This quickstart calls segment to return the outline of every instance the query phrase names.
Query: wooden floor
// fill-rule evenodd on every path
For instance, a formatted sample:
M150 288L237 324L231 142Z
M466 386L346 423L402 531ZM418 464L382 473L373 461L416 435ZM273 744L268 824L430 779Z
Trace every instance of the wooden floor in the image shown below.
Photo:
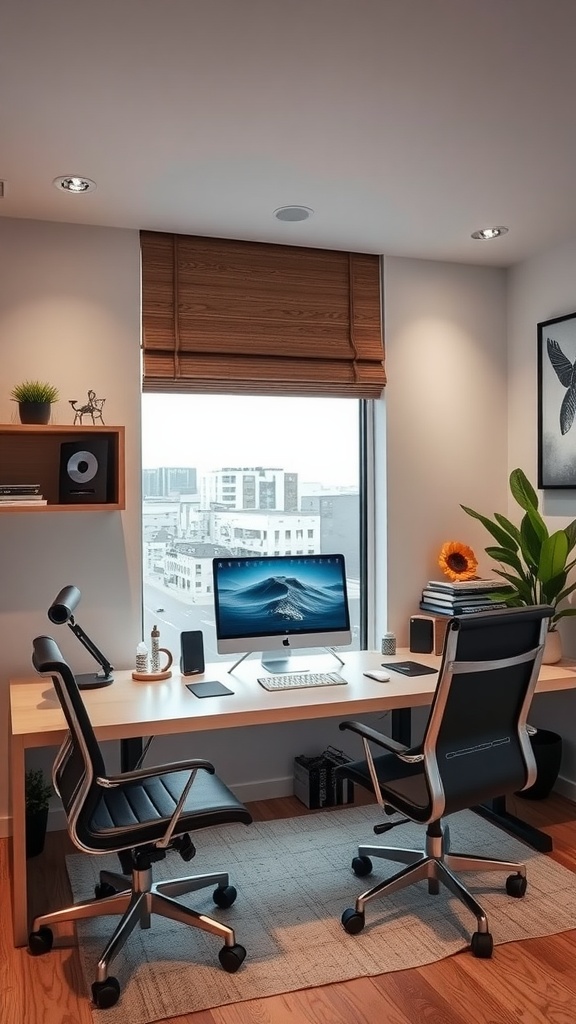
M171 1024L381 1024L569 1024L576 1022L576 930L564 934L497 946L492 960L476 960L467 951L429 966L305 990L171 1018ZM0 841L0 1024L94 1024L89 1002L84 992L75 948L60 949L42 957L32 958L25 949L13 949L11 935L7 840ZM555 795L544 801L516 800L516 813L552 834L555 847L554 859L576 872L576 806ZM34 862L34 888L30 895L32 906L46 910L71 901L63 855L71 848L65 832L49 834L44 854ZM266 820L308 813L294 798L259 802L250 806L255 819ZM45 906L48 887L50 907Z

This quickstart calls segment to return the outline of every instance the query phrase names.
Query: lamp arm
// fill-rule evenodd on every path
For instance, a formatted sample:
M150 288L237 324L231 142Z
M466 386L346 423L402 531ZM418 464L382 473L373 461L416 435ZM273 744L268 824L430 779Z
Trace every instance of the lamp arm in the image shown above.
M73 618L72 614L67 624L77 638L99 664L107 677L113 669L113 667L102 653L88 636L79 624Z

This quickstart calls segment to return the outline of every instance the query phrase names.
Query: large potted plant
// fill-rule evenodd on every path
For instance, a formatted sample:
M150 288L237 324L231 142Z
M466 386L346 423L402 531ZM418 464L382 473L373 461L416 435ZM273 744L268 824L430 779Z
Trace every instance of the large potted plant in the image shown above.
M544 663L553 663L561 658L560 636L556 628L560 618L576 615L576 608L563 604L576 589L576 582L567 584L568 574L576 564L576 558L569 558L576 544L576 519L565 528L550 533L539 511L537 494L522 470L518 468L512 471L509 480L511 494L524 513L519 526L515 525L501 513L495 513L492 519L464 505L461 506L466 513L482 523L498 544L485 547L485 552L502 566L493 571L504 580L502 590L491 594L491 600L505 603L511 607L542 604L550 605L553 609L544 659Z
M26 855L28 859L43 852L48 818L49 801L52 794L52 787L45 782L42 770L27 770L25 777L25 805L26 827Z
M55 386L48 383L36 380L26 380L13 387L11 394L11 398L18 403L20 421L24 424L46 424L50 421L51 405L59 399L59 391Z

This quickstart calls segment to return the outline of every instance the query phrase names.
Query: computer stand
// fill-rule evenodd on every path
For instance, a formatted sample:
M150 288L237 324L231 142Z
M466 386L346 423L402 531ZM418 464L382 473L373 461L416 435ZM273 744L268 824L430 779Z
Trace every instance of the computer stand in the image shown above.
M267 653L263 652L261 659L262 667L266 670L274 674L290 673L291 669L291 652L275 650ZM250 652L245 652L228 670L228 674L233 673L236 668L247 658ZM325 647L322 649L327 651L335 657L343 667L346 663L332 647Z

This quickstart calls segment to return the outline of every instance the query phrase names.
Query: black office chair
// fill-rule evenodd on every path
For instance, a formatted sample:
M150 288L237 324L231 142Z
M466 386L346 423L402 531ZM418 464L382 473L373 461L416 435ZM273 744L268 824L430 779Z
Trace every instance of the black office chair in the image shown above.
M470 947L475 956L485 958L492 956L493 942L484 910L452 871L514 871L506 880L506 891L512 897L523 897L527 886L525 865L452 852L445 816L491 799L529 787L536 779L536 766L528 734L526 720L540 668L549 618L553 609L543 605L472 614L451 619L447 629L439 677L422 743L411 749L358 722L342 722L339 728L353 731L362 738L365 758L339 767L337 773L374 792L382 809L391 808L406 816L401 821L377 825L373 830L378 835L407 820L427 825L425 851L361 845L351 867L359 878L372 872L371 857L381 857L407 865L391 877L358 896L355 907L344 911L341 922L348 933L357 935L365 925L365 905L374 898L395 892L416 881L427 880L429 894L438 894L440 881L476 915L478 930L472 935ZM371 744L390 752L373 757Z
M51 926L69 921L113 914L123 915L98 962L91 994L98 1009L115 1005L121 992L118 980L108 974L109 966L137 924L148 929L152 913L208 931L224 940L218 959L227 972L237 971L246 956L245 948L236 943L233 929L176 901L173 897L214 885L213 902L222 909L231 906L237 894L225 871L152 883L152 863L165 857L167 849L175 848L186 862L194 856L195 850L188 833L203 828L237 822L249 825L252 816L217 776L211 762L196 759L109 775L72 671L52 637L40 636L33 641L33 665L40 674L51 678L70 730L53 764L53 784L64 804L70 836L79 849L90 854L118 853L123 874L102 870L94 899L35 918L29 940L30 953L37 955L50 951L53 941Z

